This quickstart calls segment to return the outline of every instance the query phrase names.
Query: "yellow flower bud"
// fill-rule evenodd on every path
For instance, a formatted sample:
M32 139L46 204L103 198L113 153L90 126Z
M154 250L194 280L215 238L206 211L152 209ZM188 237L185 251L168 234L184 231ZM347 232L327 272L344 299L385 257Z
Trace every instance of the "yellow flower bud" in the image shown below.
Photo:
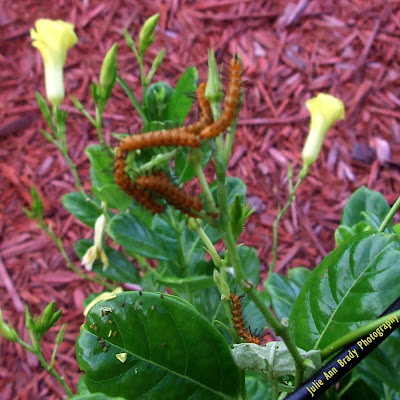
M58 106L63 100L65 95L63 77L63 69L66 58L67 51L79 41L74 31L74 25L60 20L40 19L35 22L35 29L31 29L30 34L32 41L32 45L40 51L43 59L45 71L45 80L46 96L53 106Z
M335 122L339 120L343 120L345 116L345 111L343 102L339 99L329 94L320 93L317 97L312 98L305 103L311 115L311 120L309 133L302 151L303 164L310 166L317 159L321 149L323 141L328 131Z

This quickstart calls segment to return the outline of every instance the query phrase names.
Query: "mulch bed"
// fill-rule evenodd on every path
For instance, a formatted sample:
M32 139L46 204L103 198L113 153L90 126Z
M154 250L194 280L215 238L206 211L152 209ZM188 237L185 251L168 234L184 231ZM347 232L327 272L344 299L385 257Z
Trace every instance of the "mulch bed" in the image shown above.
M83 320L81 300L99 287L80 278L66 268L64 260L50 240L21 210L31 203L30 188L34 184L44 201L46 219L63 239L68 253L76 261L71 244L83 237L91 237L92 232L68 214L61 204L61 195L74 190L74 182L68 167L56 149L40 135L39 128L45 128L35 100L35 89L44 94L43 70L40 55L30 44L29 31L39 17L67 20L75 24L80 41L69 53L65 73L67 91L92 109L89 84L98 77L102 59L112 43L118 42L119 74L134 88L140 87L138 66L123 39L122 30L126 27L136 38L143 20L158 11L161 15L156 40L150 50L152 56L165 46L168 54L156 77L174 85L179 75L190 65L198 67L201 79L206 79L207 47L215 50L219 61L228 61L232 53L241 52L245 74L245 104L242 110L229 174L243 179L248 188L248 198L258 210L249 220L243 242L256 247L261 261L263 279L270 259L272 225L278 210L286 201L288 192L286 174L289 162L297 172L301 164L301 151L308 129L308 113L303 103L321 90L342 98L346 106L346 119L330 131L318 161L311 169L310 177L299 189L296 200L279 229L279 255L276 271L283 272L293 266L314 267L334 246L333 234L340 221L341 211L349 195L361 184L381 192L392 205L400 192L399 160L400 150L400 2L384 0L299 0L296 4L284 1L217 0L152 2L111 0L41 2L30 0L12 2L0 1L0 165L0 303L5 319L10 321L25 339L23 302L36 314L52 299L64 309L62 321L69 323L64 343L59 347L57 367L70 385L75 385L80 375L75 358L74 344ZM63 394L58 384L44 372L35 357L0 338L0 400L61 399ZM70 111L68 138L72 159L77 163L86 190L90 188L88 162L83 150L91 143L96 143L96 132L66 99L63 108ZM108 140L112 131L136 131L140 130L139 119L118 86L105 114L105 130ZM57 327L44 341L44 356L50 358Z

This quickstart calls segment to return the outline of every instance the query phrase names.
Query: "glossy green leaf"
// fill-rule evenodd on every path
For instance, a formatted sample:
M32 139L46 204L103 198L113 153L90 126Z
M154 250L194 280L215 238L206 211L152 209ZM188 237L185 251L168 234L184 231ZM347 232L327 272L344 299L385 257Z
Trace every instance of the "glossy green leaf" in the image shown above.
M400 290L400 241L397 235L391 234L378 233L376 234L364 234L336 248L314 269L304 285L294 304L290 318L290 329L297 346L305 350L316 349L321 349L359 327L375 319L398 297Z
M140 277L138 271L130 261L120 252L108 246L103 246L110 265L103 271L103 264L100 259L95 261L92 268L96 274L121 283L140 283ZM74 251L81 260L89 247L93 245L93 240L83 239L74 244Z
M382 343L372 352L368 356L363 362L364 366L381 381L400 395L400 356L399 352L400 346L400 330L397 329Z
M178 81L168 105L166 113L168 120L178 121L181 126L191 108L194 101L194 94L197 88L198 74L197 70L193 65L185 70Z
M76 348L79 367L85 372L84 378L86 385L90 391L100 391L110 396L124 396L127 400L142 399L175 399L236 399L239 391L239 371L233 361L228 344L218 331L192 307L172 296L150 293L126 292L117 295L114 299L97 303L89 312L78 339ZM116 357L122 353L126 353L124 363ZM101 311L105 306L111 310L108 314Z
M78 400L125 400L125 398L119 397L111 397L106 395L102 393L94 393L92 394L80 394L69 398L69 399Z
M62 198L62 203L65 208L79 220L89 226L93 228L97 219L101 214L101 210L95 206L92 202L88 201L81 193L77 192L71 192L66 194ZM98 201L92 198L94 202L98 203Z
M104 185L114 183L113 166L113 154L111 150L107 148L103 147L99 145L91 145L86 148L85 152L88 157L90 161L90 170L91 180L92 186L101 187Z
M110 221L108 228L108 232L115 242L123 246L126 251L130 254L138 254L142 256L159 260L167 260L177 255L172 253L171 253L159 236L154 232L146 227L139 219L127 214L120 214L113 217Z
M361 213L366 211L375 214L382 222L390 209L389 205L383 196L378 192L367 189L364 185L353 193L348 200L344 208L342 216L341 224L350 227L360 222L365 221L365 217Z
M125 211L130 205L133 201L133 198L120 189L118 185L114 183L106 184L100 187L92 186L92 191L95 196L100 200L105 202L108 208L116 209L121 211Z
M311 271L303 267L289 269L289 277L276 273L270 274L264 284L265 287L271 298L273 308L276 315L280 320L284 318L289 318L293 305L300 291L306 280L311 273Z

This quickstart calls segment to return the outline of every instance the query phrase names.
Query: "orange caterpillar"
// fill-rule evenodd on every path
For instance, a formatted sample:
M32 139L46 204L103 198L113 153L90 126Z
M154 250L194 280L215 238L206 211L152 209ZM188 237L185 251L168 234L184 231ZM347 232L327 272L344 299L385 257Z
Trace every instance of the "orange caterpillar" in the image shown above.
M213 123L213 118L210 104L205 97L206 83L204 82L199 85L196 91L196 95L200 110L200 117L198 121L186 127L187 133L199 134L202 129L209 125Z
M242 69L239 60L235 57L233 57L230 62L229 75L229 86L225 97L223 110L219 119L206 127L200 132L200 139L209 139L217 136L230 126L237 113L240 100L240 95L242 76Z
M126 164L125 162L126 152L119 148L117 151L114 162L114 175L115 181L119 187L132 197L138 202L148 209L154 214L162 213L165 209L165 207L157 203L152 197L150 193L145 192L136 185L136 183L132 182L126 174L125 169Z
M175 186L168 176L163 172L160 171L150 176L142 176L137 179L136 183L144 189L157 193L157 195L161 195L168 203L188 214L193 215L190 211L190 209L200 211L203 209L203 204L198 198L187 193Z
M234 326L238 334L245 342L250 343L254 343L261 346L261 339L250 332L245 326L241 304L240 299L245 295L238 296L234 293L230 293L230 297L232 302L232 311Z
M164 131L149 132L128 137L121 141L114 160L114 173L115 181L119 187L148 209L154 214L163 213L165 206L158 204L155 200L163 197L167 202L190 216L194 216L192 210L199 211L203 209L203 205L199 199L187 193L175 186L165 173L157 173L152 175L139 177L136 182L132 182L125 172L126 163L125 159L128 151L143 149L148 147L175 146L200 147L201 139L209 139L217 136L230 126L237 113L240 97L240 92L242 75L241 66L237 58L233 58L230 63L229 76L229 84L221 117L214 123L211 108L205 96L206 83L201 83L196 91L196 95L200 110L200 116L198 121L188 126Z

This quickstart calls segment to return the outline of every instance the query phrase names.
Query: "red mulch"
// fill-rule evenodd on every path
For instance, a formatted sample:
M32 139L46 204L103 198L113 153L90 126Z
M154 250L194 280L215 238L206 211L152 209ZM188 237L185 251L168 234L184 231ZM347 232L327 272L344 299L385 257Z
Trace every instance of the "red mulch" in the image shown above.
M229 174L243 179L247 185L249 198L259 209L250 219L242 241L256 247L263 266L263 277L271 255L271 228L278 209L287 199L286 169L290 161L298 172L301 150L308 129L308 114L303 102L321 90L343 98L347 112L346 119L331 131L324 145L324 150L306 182L299 190L296 201L281 226L279 233L279 257L276 271L283 271L290 266L315 266L333 247L333 233L339 222L342 208L351 192L362 185L381 191L392 205L400 192L399 161L400 149L400 54L400 1L381 0L300 0L295 4L282 0L269 1L229 0L177 1L97 0L45 2L21 0L0 2L0 155L0 303L6 320L10 320L26 340L22 302L38 313L53 297L64 310L62 321L69 324L64 343L60 347L57 365L69 384L76 384L79 374L75 358L74 344L82 321L82 298L99 287L79 278L67 269L57 249L37 226L24 215L22 208L30 205L30 185L36 186L45 204L45 216L57 234L62 236L68 253L76 262L71 245L79 238L91 236L91 232L67 213L60 204L61 195L74 189L74 182L66 164L56 149L41 136L38 129L45 126L36 106L34 90L43 91L43 69L38 51L30 45L29 30L40 16L74 22L80 41L69 53L65 73L67 90L90 108L90 82L98 76L102 58L113 42L118 42L119 72L131 86L140 88L138 67L122 36L122 30L127 27L135 38L144 19L159 11L161 15L157 39L149 51L153 56L163 45L167 50L167 57L157 77L174 85L179 74L190 65L198 66L201 78L206 78L207 48L213 48L221 60L227 61L234 52L241 52L245 73L245 105L240 115L239 127ZM42 370L36 359L17 346L0 339L0 400L60 399L63 395L59 385ZM85 187L89 188L88 162L83 151L88 144L96 142L96 134L87 121L76 112L68 99L63 107L70 112L68 137L72 158L78 165ZM105 132L135 130L139 128L139 119L118 87L105 113ZM50 358L56 328L44 344L45 356Z

